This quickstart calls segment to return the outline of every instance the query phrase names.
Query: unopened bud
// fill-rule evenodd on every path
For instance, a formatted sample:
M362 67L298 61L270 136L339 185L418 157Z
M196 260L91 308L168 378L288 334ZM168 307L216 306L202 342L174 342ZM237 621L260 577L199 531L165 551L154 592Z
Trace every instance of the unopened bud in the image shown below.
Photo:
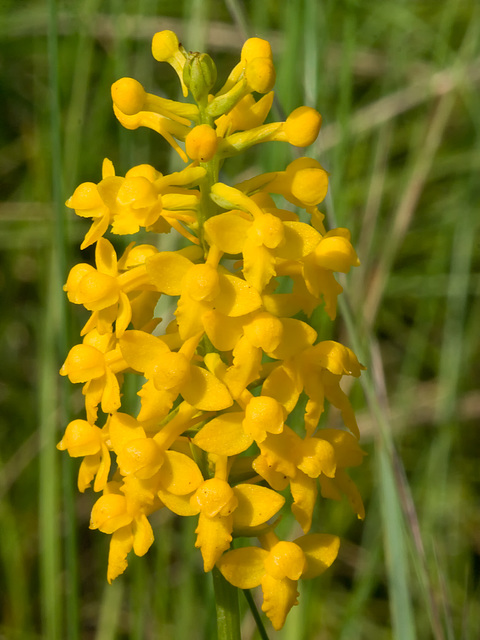
M217 78L217 69L211 57L205 53L191 53L187 58L183 71L183 80L197 102L205 101Z
M147 95L142 85L136 80L125 76L114 83L111 88L111 93L113 102L121 112L127 115L135 115L143 109Z
M190 131L185 140L185 146L187 154L191 159L200 161L201 162L207 162L212 159L216 152L218 145L218 140L215 130L207 124L202 124L195 127Z
M180 50L180 45L177 37L175 33L169 30L165 30L155 34L152 41L152 53L154 58L158 61L168 61L175 58Z

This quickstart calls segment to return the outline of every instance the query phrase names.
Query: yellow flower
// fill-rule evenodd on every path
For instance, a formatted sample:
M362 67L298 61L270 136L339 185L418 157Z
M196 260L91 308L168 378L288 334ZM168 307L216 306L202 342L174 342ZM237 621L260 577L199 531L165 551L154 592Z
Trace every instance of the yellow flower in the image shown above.
M333 562L338 554L339 540L336 536L325 534L311 534L298 538L293 542L280 541L272 531L260 539L266 548L246 547L227 552L217 562L217 566L228 581L239 588L248 589L261 585L264 598L262 609L270 619L275 629L279 630L283 625L288 612L298 601L297 582L299 578L310 579L323 573Z
M84 457L78 473L78 490L83 493L95 477L94 491L98 492L103 490L107 482L111 464L110 453L104 441L105 439L101 429L85 420L78 419L69 423L62 439L57 445L57 449L62 451L67 450L71 457Z
M137 556L142 556L147 552L154 540L153 532L144 509L134 500L130 500L120 492L122 487L113 482L108 485L105 493L97 501L92 510L90 524L90 529L98 529L105 533L112 534L110 545L107 578L110 583L126 569L127 563L126 557L132 548Z
M66 202L66 206L74 209L76 214L82 217L91 217L94 222L85 236L80 248L83 249L89 246L98 240L107 230L111 220L111 212L104 202L98 190L98 185L90 182L80 184L72 195ZM102 175L104 179L115 175L114 167L110 160L104 159L102 167Z
M334 406L340 409L345 424L355 436L360 436L354 413L347 396L340 387L340 381L343 375L359 376L363 367L350 349L334 341L323 341L302 350L297 354L275 367L264 381L263 392L274 397L290 412L295 406L303 389L308 397L305 418L305 425L308 435L313 433L324 410L324 398L328 399Z
M246 484L241 484L231 487L222 477L223 473L219 472L217 468L215 477L207 480L200 485L191 498L190 503L193 513L199 513L196 546L201 549L204 562L204 571L210 571L223 553L229 548L232 538L232 530L237 529L245 533L245 530L253 529L265 523L283 506L284 498L272 490L254 485ZM220 457L223 463L226 457Z
M85 401L88 421L93 424L97 417L97 406L101 403L103 413L114 413L120 406L120 389L118 374L126 369L127 365L115 343L113 336L106 334L102 336L94 330L86 335L82 344L76 345L71 349L60 371L61 375L68 376L71 382L78 383L85 383L82 392L85 396Z
M163 252L148 259L145 265L151 281L157 290L172 296L180 296L175 314L182 340L186 340L203 331L203 315L214 308L230 317L236 317L244 315L259 308L262 302L258 293L244 280L229 273L222 269L217 269L218 257L212 250L212 260L202 264L195 264L180 252Z
M261 293L270 281L277 273L277 265L285 261L301 260L311 252L321 240L320 234L310 226L304 223L282 219L282 212L274 207L265 210L257 204L256 198L250 198L238 190L217 182L212 189L212 196L221 207L233 207L230 212L220 214L207 220L205 224L206 237L209 243L225 253L233 255L243 254L243 272L246 280Z
M154 418L163 418L168 412L179 394L190 404L198 409L206 411L219 411L232 405L233 401L225 385L209 371L191 362L200 336L195 336L184 343L178 352L171 351L164 341L145 332L130 330L125 333L119 342L122 355L128 365L135 370L144 374L148 382L143 388L142 397L142 409L139 415L139 420L148 420Z
M74 209L78 216L93 218L94 222L80 248L86 248L101 238L110 226L113 233L121 235L137 233L141 228L158 233L168 233L172 227L189 239L194 238L183 225L192 226L196 221L196 212L200 195L198 191L190 189L198 184L205 175L205 168L189 166L168 176L164 176L150 165L145 164L136 166L127 171L125 177L116 176L112 162L105 158L103 165L103 178L98 185L83 182L65 204Z
M93 219L81 248L95 244L95 267L83 262L72 268L64 288L71 303L83 305L91 314L81 332L84 341L71 349L59 373L84 386L86 420L73 420L57 447L82 460L77 481L81 492L91 485L103 494L92 508L91 527L111 535L107 577L110 582L125 570L130 550L142 556L153 543L153 531L147 517L163 507L180 516L197 518L195 546L201 550L205 572L217 565L230 583L241 588L263 587L263 609L276 629L281 628L290 609L297 603L297 580L317 576L335 561L339 544L337 536L313 533L291 541L281 541L274 532L288 489L292 514L306 533L310 530L319 492L324 499L340 500L345 494L358 518L365 516L361 496L346 471L363 461L354 412L340 384L344 375L358 377L363 368L349 348L318 335L307 319L322 301L329 317L335 318L337 297L342 290L333 273L346 273L359 263L347 229L326 230L319 206L328 192L329 174L316 159L301 157L279 170L256 175L232 187L218 180L224 161L262 142L282 141L303 148L315 142L323 120L318 110L302 105L280 122L266 122L273 102L275 71L269 42L252 37L243 44L240 59L216 92L217 67L208 54L186 51L172 31L155 33L151 47L155 60L169 62L179 77L184 97L189 93L194 103L183 103L150 94L135 78L122 78L111 85L114 114L127 130L145 126L159 133L188 165L166 176L149 164L134 165L124 176L116 175L112 162L104 160L101 182L80 184L66 204L80 216ZM104 234L125 235L144 233L182 235L182 249L162 251L157 243L130 242L120 257ZM140 378L140 407L135 416L120 410L123 375ZM339 409L348 431L319 427L325 399ZM233 537L257 538L261 545L231 549ZM95 426L99 405L105 415L103 428ZM116 467L108 482L112 456Z

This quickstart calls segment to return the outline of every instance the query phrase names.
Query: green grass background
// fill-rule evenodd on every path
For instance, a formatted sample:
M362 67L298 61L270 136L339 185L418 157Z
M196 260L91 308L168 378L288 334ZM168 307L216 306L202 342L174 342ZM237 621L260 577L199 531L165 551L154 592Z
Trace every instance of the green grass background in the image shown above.
M205 577L194 541L194 523L159 514L152 519L157 539L146 558L132 558L127 572L110 587L106 583L108 536L87 529L93 495L76 493L77 463L54 449L68 421L82 410L78 392L57 373L86 316L67 307L61 287L72 264L93 258L89 249L81 259L78 248L87 226L62 204L80 181L99 181L103 157L111 158L122 175L131 165L149 161L165 173L178 165L164 142L151 131L123 131L111 111L110 84L125 74L139 79L149 91L178 98L178 83L170 67L155 62L149 53L152 34L163 29L175 29L188 49L210 51L223 79L235 62L244 38L255 34L271 40L277 69L277 117L304 103L318 108L325 122L317 144L309 150L331 173L331 188L323 209L331 226L349 226L363 265L347 277L338 320L333 326L320 312L314 317L323 337L339 339L353 348L368 370L351 389L368 458L353 474L366 501L366 522L358 522L345 503L321 504L316 528L342 536L341 556L326 575L302 585L300 601L281 632L268 631L271 638L294 640L478 639L480 635L479 577L480 557L479 457L480 191L480 6L476 0L437 2L430 0L248 0L24 1L2 0L0 7L0 253L1 331L0 405L0 640L214 639L215 615L210 575ZM241 179L256 171L280 169L295 156L284 143L265 146L225 166L225 180ZM243 639L259 638L244 601ZM339 417L331 411L328 422L336 425Z

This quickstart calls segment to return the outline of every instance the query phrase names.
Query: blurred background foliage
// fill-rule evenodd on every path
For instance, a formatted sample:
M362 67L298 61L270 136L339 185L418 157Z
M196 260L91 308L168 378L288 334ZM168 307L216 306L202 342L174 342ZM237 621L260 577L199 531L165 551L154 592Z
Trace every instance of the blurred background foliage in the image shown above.
M320 310L313 318L323 337L340 339L353 348L369 369L351 391L368 457L354 475L367 504L367 520L358 523L345 503L322 504L316 528L343 537L341 556L327 574L301 587L300 605L293 610L284 629L270 637L307 640L476 639L480 636L479 378L480 256L480 146L480 6L476 0L437 3L430 0L256 0L15 1L3 0L0 6L0 85L2 116L0 123L0 277L1 304L0 437L0 639L11 640L209 638L216 636L210 576L204 577L194 542L194 526L160 512L153 521L157 539L146 558L132 558L127 572L110 587L105 583L108 537L87 529L93 496L76 494L77 463L54 449L70 416L78 416L80 393L56 374L67 352L76 341L85 316L66 307L61 287L72 264L93 258L88 249L82 257L78 248L87 226L62 204L81 181L99 182L103 157L111 158L121 175L133 164L150 162L165 174L179 165L165 143L148 130L123 131L111 112L110 84L123 75L137 77L151 93L179 98L178 81L168 65L156 63L149 52L152 35L163 28L176 31L188 50L208 50L218 64L220 81L237 61L243 39L254 34L272 41L277 71L275 118L302 104L318 107L325 121L317 144L308 150L331 174L331 187L324 208L330 227L349 227L363 265L347 277L339 318L333 327ZM238 181L260 171L280 169L295 156L288 144L269 144L225 166L225 179ZM246 611L243 638L257 638L252 619ZM338 425L338 415L330 410L327 423ZM281 524L287 536L294 525L288 519Z

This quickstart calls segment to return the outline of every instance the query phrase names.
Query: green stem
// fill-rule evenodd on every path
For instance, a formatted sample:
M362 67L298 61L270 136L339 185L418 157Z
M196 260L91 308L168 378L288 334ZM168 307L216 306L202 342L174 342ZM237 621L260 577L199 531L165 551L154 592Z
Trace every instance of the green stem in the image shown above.
M208 248L205 242L204 237L203 227L206 220L219 212L219 207L213 201L210 196L212 186L218 181L220 166L219 157L215 156L210 161L200 164L206 171L206 175L199 185L200 189L201 197L197 213L198 227L199 225L198 234L201 246L204 250L206 256L208 252ZM208 115L205 110L206 104L197 103L199 110L199 124L206 124L212 127L214 126L214 119Z
M257 626L257 629L262 640L269 640L267 633L260 615L252 595L249 589L244 589L243 592L247 601L254 619Z
M218 640L241 640L239 607L238 596L238 588L233 586L226 580L218 569L215 566L212 571L216 605Z

